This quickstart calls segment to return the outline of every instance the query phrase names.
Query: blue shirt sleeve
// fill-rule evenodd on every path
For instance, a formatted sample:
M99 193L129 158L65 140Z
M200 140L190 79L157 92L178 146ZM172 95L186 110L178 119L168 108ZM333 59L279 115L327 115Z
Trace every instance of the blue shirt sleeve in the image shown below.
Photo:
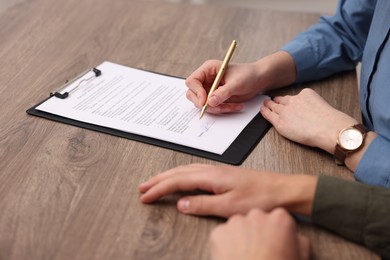
M300 34L293 40L281 49L290 54L294 59L297 71L297 82L302 82L320 79L342 71L354 69L357 63L361 60L372 18L376 1L370 0L356 0L352 1L340 0L335 16L322 16L317 24L311 27L306 31Z
M390 152L390 142L382 136L377 136L367 148L356 169L354 175L357 180L364 183L369 184L382 186L390 188L390 162L389 158Z

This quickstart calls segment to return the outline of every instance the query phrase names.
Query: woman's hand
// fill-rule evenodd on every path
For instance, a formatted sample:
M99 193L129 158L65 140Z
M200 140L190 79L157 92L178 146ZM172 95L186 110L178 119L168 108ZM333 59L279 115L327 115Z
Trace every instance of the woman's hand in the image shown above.
M292 96L280 96L276 97L272 100L266 100L261 110L263 117L269 121L281 135L293 141L306 145L320 148L332 154L334 153L338 132L344 128L356 124L356 120L348 115L337 110L328 104L324 99L311 89L303 89L298 95Z
M261 91L257 77L258 69L255 63L250 63L246 64L230 64L224 76L218 89L214 91L208 102L208 107L207 112L215 114L234 112L240 111L243 107L242 102L250 99ZM222 64L222 61L214 60L207 61L191 74L186 80L186 84L189 88L187 92L187 98L194 103L197 108L202 108L206 101L207 95Z
M280 51L263 58L254 63L230 64L224 75L218 88L212 94L208 102L207 112L215 114L236 112L242 110L243 106L242 102L249 100L258 93L262 93L268 90L291 84L295 81L296 74L294 61L290 55L284 51ZM203 107L207 99L207 95L222 64L222 61L214 60L207 61L192 73L186 80L186 85L188 86L187 97L199 109Z

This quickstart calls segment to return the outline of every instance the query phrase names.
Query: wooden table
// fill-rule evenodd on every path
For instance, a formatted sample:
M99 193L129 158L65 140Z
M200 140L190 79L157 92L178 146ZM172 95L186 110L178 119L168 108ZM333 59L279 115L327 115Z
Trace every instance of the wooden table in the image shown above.
M276 12L207 5L169 4L161 1L101 0L70 0L64 1L32 0L19 2L0 15L0 171L0 259L208 259L208 236L211 229L222 220L182 215L176 211L174 197L166 199L154 205L144 205L139 202L138 184L161 171L183 164L196 163L220 164L213 161L129 140L58 123L27 115L25 110L45 98L53 90L81 72L106 60L144 69L185 77L207 59L222 59L231 40L236 39L240 45L233 62L249 62L275 51L301 31L318 20L318 15L312 14ZM335 165L331 156L323 152L296 144L280 137L272 128L241 167L297 173L326 174L352 179L351 172ZM367 259L377 257L362 247L312 226L300 225L300 230L312 240L314 259ZM315 89L334 106L359 118L355 73L347 73L327 80L306 85ZM298 93L298 89L283 89L280 93Z

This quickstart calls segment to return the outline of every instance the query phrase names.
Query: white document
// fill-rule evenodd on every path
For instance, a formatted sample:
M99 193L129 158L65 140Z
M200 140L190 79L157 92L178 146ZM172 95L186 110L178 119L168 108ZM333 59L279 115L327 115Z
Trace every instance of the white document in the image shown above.
M96 68L102 71L102 75L98 77L93 77L93 72L90 72L60 92L66 92L72 90L67 98L63 99L53 96L35 109L75 120L119 130L130 133L149 137L222 155L246 126L258 113L263 102L268 96L257 96L245 104L243 112L223 115L212 115L205 113L201 120L199 119L200 111L186 97L187 88L183 79L168 76L136 69L108 62L104 62Z

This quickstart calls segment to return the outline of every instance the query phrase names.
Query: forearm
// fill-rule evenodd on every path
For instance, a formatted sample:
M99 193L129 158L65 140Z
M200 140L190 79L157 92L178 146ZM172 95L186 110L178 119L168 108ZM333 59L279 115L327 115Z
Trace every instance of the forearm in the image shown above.
M352 70L361 59L368 33L375 5L375 1L366 0L362 1L351 1L341 0L334 16L330 17L323 15L318 23L299 35L281 49L290 53L294 60L298 71L297 82L304 82L321 79L341 71Z
M331 231L349 240L362 244L386 257L390 257L390 223L387 218L390 214L390 209L387 204L390 199L390 190L384 188L366 185L356 182L348 181L333 177L325 176L291 175L284 178L283 183L284 188L280 190L280 205L291 212L306 216L311 216L314 224L318 225Z
M386 257L390 257L390 223L388 219L390 212L388 205L390 198L390 190L378 187L365 185L357 182L353 182L331 177L321 176L318 181L317 189L314 200L312 219L315 224L328 229L347 239L357 242L366 246Z
M278 51L259 60L255 63L258 68L258 82L259 86L263 86L265 90L270 90L275 89L293 84L296 79L296 70L294 61L290 54L284 51Z

